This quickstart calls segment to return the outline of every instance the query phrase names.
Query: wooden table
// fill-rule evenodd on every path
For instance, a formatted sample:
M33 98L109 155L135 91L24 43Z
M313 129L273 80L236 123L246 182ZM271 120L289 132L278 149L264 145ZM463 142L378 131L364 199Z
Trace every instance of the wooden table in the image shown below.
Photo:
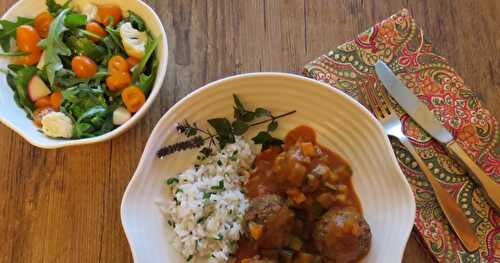
M111 141L93 145L54 150L43 150L32 146L4 125L0 126L0 262L132 262L131 254L121 227L119 211L122 194L134 171L151 130L160 118L175 102L204 84L226 76L255 71L276 71L300 73L304 64L345 41L352 39L357 33L404 7L409 8L437 49L447 57L496 117L500 116L500 21L497 17L500 12L500 2L496 0L468 1L395 0L319 1L296 0L220 1L150 0L149 4L160 14L169 38L170 56L167 75L161 93L146 117L129 132ZM404 262L426 262L431 260L416 241L413 233L405 251ZM0 0L0 11L5 11L15 0Z

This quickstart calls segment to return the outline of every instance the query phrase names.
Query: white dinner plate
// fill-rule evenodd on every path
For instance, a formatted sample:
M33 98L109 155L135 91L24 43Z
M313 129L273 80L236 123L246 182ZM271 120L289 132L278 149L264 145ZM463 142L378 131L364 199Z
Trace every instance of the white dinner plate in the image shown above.
M371 114L361 105L346 95L320 82L296 75L280 73L253 73L226 78L209 84L195 91L176 104L163 116L154 129L149 139L137 169L125 192L122 202L121 213L122 224L130 244L135 262L139 263L172 262L185 262L184 258L172 248L167 237L172 234L156 203L166 197L162 193L162 181L165 177L175 175L190 167L194 161L196 154L195 150L178 153L161 160L156 157L156 151L165 145L174 143L184 139L175 129L177 123L186 120L196 122L199 126L206 127L206 120L215 117L232 117L233 94L237 94L248 108L262 107L270 109L275 115L297 109L297 113L279 120L279 127L274 136L283 136L290 130L299 125L304 124L313 127L317 132L319 143L338 153L346 159L353 169L353 185L360 199L365 217L371 228L372 234L372 246L369 253L362 262L400 262L414 221L415 205L411 190L397 163L388 139L385 135L381 126ZM257 132L258 128L254 128L244 136L249 139Z

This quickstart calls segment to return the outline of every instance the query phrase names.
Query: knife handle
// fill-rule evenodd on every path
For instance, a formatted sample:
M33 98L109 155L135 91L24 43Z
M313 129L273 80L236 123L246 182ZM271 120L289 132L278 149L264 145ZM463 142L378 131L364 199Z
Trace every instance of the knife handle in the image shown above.
M403 144L413 157L431 185L437 200L441 208L449 223L466 250L469 252L474 252L480 247L480 243L475 233L466 216L457 203L450 194L438 181L421 158L411 143L407 138L400 138L400 142Z
M494 209L496 213L500 214L500 184L498 184L490 177L478 166L474 160L470 158L468 154L463 150L455 140L453 140L447 144L446 147L450 153L454 156L456 160L460 161L467 171L470 177L477 183L482 187L484 194L490 205Z

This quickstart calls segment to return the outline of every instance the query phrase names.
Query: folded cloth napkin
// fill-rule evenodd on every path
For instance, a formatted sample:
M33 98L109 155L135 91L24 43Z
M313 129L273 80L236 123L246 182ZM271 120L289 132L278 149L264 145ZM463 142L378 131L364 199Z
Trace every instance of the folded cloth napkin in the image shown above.
M500 133L495 118L485 109L460 77L448 63L446 59L438 55L408 12L404 9L357 36L354 40L344 44L311 62L305 66L304 75L325 82L333 87L341 90L365 105L364 90L377 88L382 85L375 85L378 80L373 66L378 59L384 60L412 91L422 100L441 122L454 136L458 142L490 176L500 183ZM423 242L438 262L500 262L500 216L490 208L481 192L466 174L460 165L450 158L442 146L435 141L408 117L400 107L396 105L402 119L404 132L411 140L418 152L438 179L453 196L468 217L480 240L480 249L474 253L467 253L448 224L436 200L431 187L414 160L404 147L395 140L391 141L396 157L413 190L417 206L415 228Z

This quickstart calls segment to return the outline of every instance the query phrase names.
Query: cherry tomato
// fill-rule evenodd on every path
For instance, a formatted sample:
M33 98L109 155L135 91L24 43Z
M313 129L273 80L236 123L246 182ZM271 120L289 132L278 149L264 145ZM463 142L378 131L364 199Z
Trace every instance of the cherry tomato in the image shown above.
M17 63L22 64L28 65L32 65L37 64L41 57L42 49L39 47L37 45L40 40L40 37L36 30L32 26L26 25L21 25L16 30L16 43L20 51L30 52L30 54L17 58Z
M117 72L128 72L129 70L129 65L126 59L123 57L119 55L114 55L116 56L111 57L108 62L108 72L111 74L113 74Z
M128 112L134 113L138 111L142 106L145 102L145 95L141 89L139 87L135 86L130 86L122 91L122 99L127 108Z
M42 127L42 118L49 113L56 111L53 108L49 107L45 107L43 108L39 108L34 111L33 112L33 121L36 126L41 127Z
M95 62L91 59L85 56L76 56L72 59L71 66L72 64L72 69L79 78L87 78L91 77L95 75L97 71L97 66Z
M128 62L129 66L129 70L130 70L136 65L140 63L140 59L133 57L129 57L125 60Z
M93 22L91 22L86 25L86 31L88 31L92 33L101 37L105 37L108 34L99 23ZM90 39L94 42L96 42L101 40L95 37L90 37Z
M106 78L106 82L107 86L110 91L117 91L125 88L130 85L132 81L132 77L130 73L126 72L117 72L113 74L112 74Z
M113 24L116 25L121 21L122 17L122 12L119 6L114 4L104 4L98 6L98 15L100 19L100 22L101 20L105 26L109 25L111 21L110 17L113 17Z
M52 106L51 101L50 95L48 95L43 97L42 97L35 101L35 106L38 110L38 108L43 108L47 107Z
M61 103L62 103L63 97L61 92L55 92L50 95L50 106L54 108L55 110L59 111Z
M50 25L54 18L52 16L49 12L45 11L36 16L34 23L34 26L40 37L45 38L48 36L49 29Z

